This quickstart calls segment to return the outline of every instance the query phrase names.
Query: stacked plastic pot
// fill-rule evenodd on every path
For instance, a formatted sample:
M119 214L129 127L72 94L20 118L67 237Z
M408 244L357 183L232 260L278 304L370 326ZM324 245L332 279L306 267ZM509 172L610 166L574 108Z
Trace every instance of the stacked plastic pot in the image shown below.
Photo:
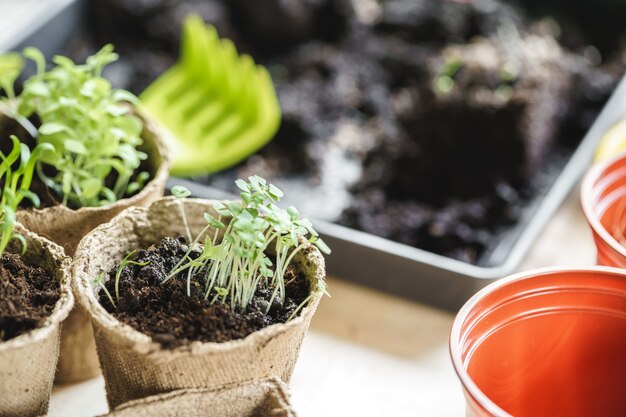
M597 266L582 268L559 267L522 273L500 280L477 293L459 312L451 332L450 347L454 367L462 383L466 399L468 417L551 416L585 417L590 416L617 416L626 414L626 297L626 152L613 158L596 164L587 173L581 187L582 210L590 226L597 251Z

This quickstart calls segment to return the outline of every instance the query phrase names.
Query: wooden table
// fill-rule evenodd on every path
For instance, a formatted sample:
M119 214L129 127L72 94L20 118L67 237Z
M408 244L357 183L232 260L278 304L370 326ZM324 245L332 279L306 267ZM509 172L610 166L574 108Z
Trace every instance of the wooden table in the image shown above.
M408 416L447 417L462 416L464 412L464 398L448 357L448 336L454 318L453 314L381 293L329 277L329 287L332 297L322 301L304 343L291 383L293 405L300 417L389 416L399 417ZM595 250L578 202L577 188L547 226L521 266L520 270L549 265L588 265L594 262ZM55 387L49 415L57 417L99 415L107 411L102 377L79 384Z

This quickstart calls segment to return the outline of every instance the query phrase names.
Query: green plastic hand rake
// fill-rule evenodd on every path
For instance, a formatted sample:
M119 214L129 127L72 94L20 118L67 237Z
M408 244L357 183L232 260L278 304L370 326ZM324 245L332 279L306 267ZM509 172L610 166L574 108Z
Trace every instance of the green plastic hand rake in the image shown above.
M149 86L140 96L140 100L147 111L172 133L174 142L170 144L174 154L172 174L180 176L189 176L214 172L230 167L261 148L275 135L280 123L280 108L271 79L265 68L256 65L248 55L239 56L233 43L227 39L221 40L213 26L207 26L198 15L186 18L183 28L181 57L177 63Z

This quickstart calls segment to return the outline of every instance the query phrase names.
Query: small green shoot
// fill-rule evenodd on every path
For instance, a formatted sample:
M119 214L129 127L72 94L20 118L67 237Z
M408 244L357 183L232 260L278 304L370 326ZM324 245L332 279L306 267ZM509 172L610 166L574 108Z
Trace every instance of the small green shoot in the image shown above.
M0 201L0 254L3 253L12 238L18 239L22 245L22 252L26 251L26 242L22 235L12 233L17 210L22 200L27 199L31 201L34 206L38 207L40 203L38 196L29 190L36 164L45 152L49 152L53 150L52 146L48 144L40 144L32 151L15 136L11 136L13 148L7 156L0 151L0 183L2 187L2 195Z
M185 198L191 195L191 192L186 188L182 186L174 186L171 190L172 195L173 195L179 199L180 205L181 216L183 221L187 236L188 242L192 242L192 235L188 223L184 206L184 202L183 202Z
M265 282L268 287L273 289L267 310L277 297L283 303L285 299L285 288L284 275L294 256L307 246L307 242L314 244L324 253L330 253L330 249L320 238L308 219L300 219L298 210L293 206L283 210L276 205L284 195L281 190L261 177L251 176L248 182L241 180L235 182L240 191L241 202L215 203L212 207L218 215L217 219L209 213L203 214L207 224L191 243L187 253L171 271L163 282L187 270L188 295L191 277L202 271L204 277L205 299L214 294L209 303L229 302L231 309L245 311L252 300L260 283ZM191 259L189 255L193 249L202 251L198 257ZM275 261L270 260L266 252L271 248L275 256ZM307 298L298 308L302 308L311 298ZM182 188L176 192L179 196L185 194ZM222 233L222 239L218 242L218 233ZM221 220L228 219L227 226ZM204 245L199 243L204 238ZM208 231L212 228L212 235Z
M505 102L511 99L514 93L514 85L518 80L519 72L516 66L510 62L505 62L500 69L499 75L501 81L495 89L496 96L500 98L504 102Z
M114 308L118 308L113 298L108 290L105 285L105 274L103 271L99 276L99 277L94 280L94 284L96 284L100 286L105 293L111 304ZM118 296L118 300L119 302L119 298Z
M445 95L451 92L454 87L454 78L464 65L458 58L450 57L442 65L433 82L433 86L436 93L441 95Z
M15 99L15 95L14 84L21 72L24 65L23 60L19 54L14 52L10 52L2 55L0 55L0 89L4 90L8 99Z
M144 266L148 265L151 261L142 262L138 262L131 260L133 256L138 250L133 250L125 256L125 257L120 263L116 271L115 280L115 292L116 300L119 302L120 297L119 292L119 282L123 271L125 267L129 265Z
M14 85L23 68L24 62L20 54L14 52L11 52L0 55L0 92L4 91L7 97L0 97L0 113L17 121L33 138L37 137L37 130L29 120L18 113L17 108L18 100L17 102Z
M503 83L513 84L518 78L519 76L519 71L513 63L509 62L505 62L500 69L499 75Z

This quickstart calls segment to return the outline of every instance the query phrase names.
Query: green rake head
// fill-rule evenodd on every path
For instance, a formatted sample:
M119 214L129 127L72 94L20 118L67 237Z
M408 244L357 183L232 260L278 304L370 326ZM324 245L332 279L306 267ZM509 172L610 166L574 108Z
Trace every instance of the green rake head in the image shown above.
M220 39L214 27L205 25L200 17L193 15L186 19L183 29L181 57L177 63L149 86L140 96L144 109L173 134L171 146L174 154L172 175L189 176L215 172L229 167L239 162L265 145L274 135L279 127L281 115L279 105L271 79L266 69L255 64L251 57L238 54L232 42L227 39Z

